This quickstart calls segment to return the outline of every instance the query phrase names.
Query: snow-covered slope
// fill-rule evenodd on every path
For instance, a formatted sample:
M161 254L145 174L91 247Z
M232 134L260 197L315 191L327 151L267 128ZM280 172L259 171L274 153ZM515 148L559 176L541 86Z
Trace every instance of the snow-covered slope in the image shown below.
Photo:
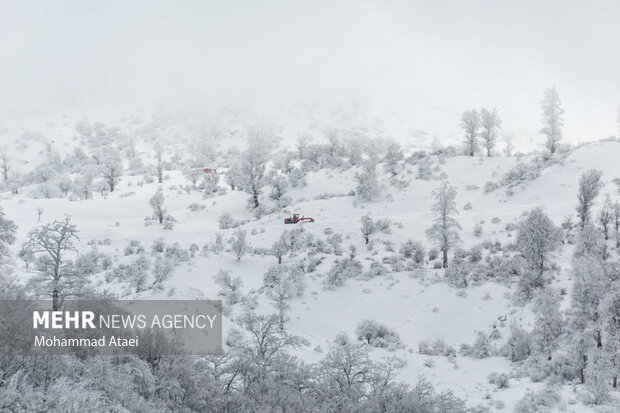
M38 224L38 208L42 208L41 223L70 215L80 231L80 251L87 251L91 240L110 240L97 246L99 250L113 255L117 262L124 262L123 250L131 240L138 240L147 248L157 239L164 238L167 244L178 242L182 248L212 244L218 232L228 239L237 229L219 229L218 218L226 212L242 223L252 247L268 249L283 231L291 229L282 220L294 211L314 218L314 223L297 224L317 238L325 238L326 233L341 234L345 250L350 244L356 247L356 256L367 271L371 262L396 254L401 243L409 239L427 243L425 232L431 221L432 192L445 177L456 189L458 216L464 248L469 248L483 241L511 243L513 235L505 225L517 222L523 213L541 205L557 225L575 211L578 180L582 172L593 167L603 171L604 187L602 191L618 199L617 188L612 179L620 176L620 142L600 142L582 146L570 153L563 162L546 167L538 177L507 195L504 187L487 193L483 190L486 182L499 182L502 176L519 162L530 162L531 158L489 158L456 156L434 161L438 179L425 180L415 179L416 166L406 165L402 176L411 181L405 189L393 188L379 163L384 190L380 201L360 203L351 194L357 168L321 170L308 173L306 186L289 190L292 204L255 220L246 206L248 195L237 190L204 199L202 192L181 190L188 182L179 169L166 170L163 184L145 182L142 176L123 176L116 190L104 197L96 192L90 200L72 201L65 199L30 199L25 190L17 194L4 192L0 204L5 212L19 227L17 239L23 241L28 231ZM368 280L351 278L341 287L330 290L324 288L324 276L337 256L325 255L324 260L306 280L307 286L304 296L293 298L287 327L291 333L305 338L309 344L295 351L304 361L313 362L323 357L326 349L337 334L344 332L354 336L357 323L368 318L378 321L399 333L404 347L393 351L373 348L372 357L377 359L394 355L406 360L406 366L398 371L399 379L413 383L422 373L441 388L452 389L472 405L487 404L494 411L497 406L488 400L502 400L507 412L529 389L540 389L543 385L524 378L514 378L509 389L497 390L486 378L492 372L510 374L513 367L507 359L498 356L479 359L458 356L453 364L444 356L429 356L418 353L419 342L440 337L454 348L475 342L478 331L489 333L495 328L501 335L500 342L508 336L511 320L526 328L532 324L528 307L518 307L511 299L514 289L509 285L491 282L458 290L441 281L444 269L435 269L428 262L421 271L398 271ZM233 254L226 252L201 254L178 266L163 288L136 293L125 283L106 283L103 273L95 276L93 283L99 289L109 289L124 298L217 298L216 273L221 269L229 269L233 275L242 277L244 292L256 291L259 312L267 313L276 311L261 291L264 273L278 261L271 255L249 254L237 261ZM153 213L148 201L160 186L164 190L166 210L178 221L170 232L159 225L145 226L145 218ZM360 232L360 219L367 214L374 219L389 218L393 223L390 234L380 233L372 236L373 250L368 249ZM569 267L570 246L564 246L557 254L560 271L553 288L570 290L571 278ZM567 410L578 412L596 411L578 403ZM23 280L31 274L19 264L15 272ZM284 256L284 264L296 263L300 256ZM194 202L206 208L193 212L187 208ZM567 386L563 394L567 400L575 400ZM475 224L481 224L482 235L474 234ZM224 327L229 330L234 324L228 317ZM567 306L570 296L564 296L562 305ZM232 317L242 309L234 308Z

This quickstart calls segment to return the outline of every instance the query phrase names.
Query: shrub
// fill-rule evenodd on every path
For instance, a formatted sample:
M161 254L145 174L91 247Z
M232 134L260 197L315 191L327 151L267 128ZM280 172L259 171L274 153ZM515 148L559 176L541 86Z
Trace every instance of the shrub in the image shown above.
M495 372L492 372L488 377L489 383L492 384L496 385L498 389L502 389L510 387L509 386L509 379L507 375L503 373L499 374Z
M412 258L414 262L421 265L424 261L425 253L425 249L423 244L418 241L408 240L401 245L399 252L406 258Z
M231 215L231 214L227 213L223 213L218 219L218 225L220 229L228 229L233 227L234 225L234 220Z
M385 275L387 272L387 268L382 264L378 262L374 261L373 261L370 266L369 270L365 273L365 278L370 279L374 278L375 277Z
M546 388L538 392L528 391L523 398L520 399L516 404L514 408L514 413L541 413L550 411L559 403L561 399L558 393L554 389Z
M363 268L361 263L359 261L352 258L342 259L336 260L327 274L327 277L325 281L327 287L330 288L341 286L345 283L348 278L353 278L362 272Z
M484 187L484 191L485 193L489 193L494 191L499 188L499 185L496 183L490 181L486 183Z
M363 320L356 326L356 333L357 339L362 341L374 347L395 349L402 346L400 339L397 333L385 326L373 320Z
M141 241L135 240L131 240L129 244L124 250L124 254L125 256L138 254L142 254L145 252L144 248L140 242Z

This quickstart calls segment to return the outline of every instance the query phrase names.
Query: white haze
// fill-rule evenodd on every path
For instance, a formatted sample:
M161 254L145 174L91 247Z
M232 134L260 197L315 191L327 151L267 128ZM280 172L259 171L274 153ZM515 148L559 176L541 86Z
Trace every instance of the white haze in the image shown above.
M504 121L504 133L514 134L522 144L539 141L540 115L539 102L545 89L556 84L566 111L566 139L571 143L617 135L616 113L620 99L620 56L618 52L620 3L612 1L392 1L179 0L173 1L0 1L0 109L5 117L66 115L75 116L145 113L160 110L201 112L202 108L235 105L257 115L285 122L312 114L318 116L340 107L363 119L396 128L425 131L428 135L457 139L461 112L471 107L497 107Z

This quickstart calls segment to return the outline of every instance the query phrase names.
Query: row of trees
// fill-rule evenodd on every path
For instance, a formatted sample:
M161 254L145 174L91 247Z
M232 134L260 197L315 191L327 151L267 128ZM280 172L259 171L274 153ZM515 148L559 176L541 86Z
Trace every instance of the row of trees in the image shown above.
M480 148L479 141L481 141L487 156L491 156L496 145L498 134L501 128L502 122L498 114L496 109L489 110L484 108L479 111L475 109L468 110L463 113L461 119L461 126L464 131L464 149L465 155L474 157ZM557 151L559 142L562 138L562 131L564 123L563 117L564 111L556 88L555 86L546 90L541 104L542 114L542 127L540 132L546 136L545 147L552 156ZM510 155L512 143L508 140L507 154Z

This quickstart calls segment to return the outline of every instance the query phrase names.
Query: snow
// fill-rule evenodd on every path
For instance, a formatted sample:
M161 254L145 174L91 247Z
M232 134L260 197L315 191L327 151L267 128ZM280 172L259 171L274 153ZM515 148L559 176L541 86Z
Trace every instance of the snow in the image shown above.
M24 196L26 189L17 195L3 193L0 205L19 227L17 240L23 240L27 232L37 224L37 208L43 208L42 223L70 214L80 233L80 251L88 250L88 240L110 239L110 245L97 247L122 259L122 249L134 238L148 248L157 238L164 238L168 244L179 242L185 249L194 243L200 246L214 241L216 231L229 238L235 229L218 229L217 218L226 211L236 220L248 220L243 226L253 247L269 248L284 229L283 219L295 211L314 218L314 223L301 224L308 232L321 237L327 227L343 237L345 246L355 244L359 258L368 269L370 254L359 231L360 218L367 214L374 218L389 218L393 221L392 234L371 235L379 254L392 255L378 240L391 241L396 248L407 239L426 241L425 231L430 225L431 191L439 185L439 180L412 180L406 191L390 187L380 165L378 171L386 188L381 201L356 205L352 196L354 168L343 171L322 171L309 173L305 188L292 188L289 193L295 203L280 211L254 221L246 207L247 194L236 191L204 200L201 193L170 189L188 183L179 170L166 170L163 186L168 211L178 222L171 232L158 225L144 226L144 218L152 213L147 201L159 188L158 183L142 183L142 176L123 176L117 190L105 198L95 193L92 200L72 202L66 199L31 199ZM512 366L507 359L496 357L481 359L457 357L457 369L443 357L418 354L419 341L442 337L448 345L472 344L478 331L488 332L496 325L505 338L511 318L527 326L531 319L527 309L516 307L510 301L510 287L490 282L466 289L465 297L456 296L458 291L442 282L432 283L433 276L440 277L441 270L427 269L425 279L415 278L406 271L364 281L352 279L336 290L324 290L321 277L310 276L305 296L292 299L289 331L308 340L310 344L296 351L304 361L312 362L320 359L335 336L343 331L353 335L356 324L363 319L374 319L397 331L406 347L392 352L382 349L372 349L374 359L395 355L408 362L398 374L401 380L414 382L421 373L441 388L454 390L472 405L485 402L488 396L506 403L505 411L510 411L528 388L539 389L543 385L524 379L512 379L510 388L499 391L486 380L491 372L510 373ZM458 220L461 224L464 246L469 247L483 240L512 242L504 228L534 206L542 206L557 225L568 215L574 215L579 174L590 168L602 169L605 182L603 192L618 200L616 186L610 181L620 175L620 142L597 142L575 149L563 162L543 170L541 176L507 197L502 189L489 193L482 191L486 182L499 180L504 173L520 161L516 158L453 157L438 166L457 191ZM163 291L148 291L125 298L218 298L214 278L219 268L227 268L244 280L243 292L260 289L264 272L278 261L273 257L247 255L237 262L231 253L198 257L177 267ZM567 245L556 257L562 270L553 288L571 290L569 266L572 247ZM22 154L31 166L36 164L39 153L28 151ZM123 286L109 285L99 278L99 286L123 294ZM259 311L272 313L273 309L264 297L259 300ZM474 225L484 219L483 234L479 239L473 233ZM186 208L191 202L206 205L206 210L192 212ZM319 266L317 273L323 273L332 265L329 259ZM581 405L574 405L570 409L581 412L595 411ZM436 362L432 369L422 364L430 357ZM339 195L328 199L314 199L325 193ZM563 391L567 399L575 399L566 385ZM25 269L19 269L18 276L29 277ZM463 210L465 202L471 202L473 209ZM225 330L232 326L231 320L225 320ZM476 184L481 188L472 190L465 187ZM561 304L565 308L568 304L567 295ZM510 320L500 324L500 316ZM496 217L501 221L495 224L490 221ZM284 263L296 260L287 256ZM314 351L319 345L323 352Z

